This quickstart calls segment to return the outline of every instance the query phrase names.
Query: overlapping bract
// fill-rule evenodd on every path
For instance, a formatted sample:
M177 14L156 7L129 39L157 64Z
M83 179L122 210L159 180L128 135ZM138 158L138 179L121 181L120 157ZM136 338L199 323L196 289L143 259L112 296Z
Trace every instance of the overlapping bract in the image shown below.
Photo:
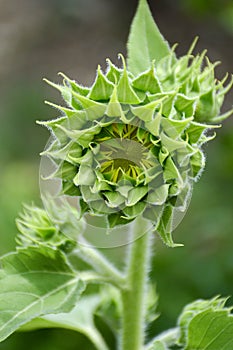
M81 215L88 213L105 216L109 227L130 222L139 214L151 221L166 244L174 246L171 234L174 225L173 218L175 210L185 211L193 182L198 179L205 165L205 158L201 148L203 144L214 138L215 134L206 132L219 126L208 124L218 122L228 117L232 112L219 116L225 93L231 88L232 81L224 88L224 80L219 82L214 77L214 65L206 59L207 65L202 69L205 52L195 57L191 55L192 47L187 55L177 59L173 51L157 63L151 62L151 68L136 77L128 71L122 54L123 68L118 68L108 60L108 68L105 75L98 66L96 79L90 88L83 87L63 74L63 86L48 82L60 91L66 103L66 107L50 104L62 112L63 116L55 120L38 123L48 126L54 136L53 141L44 153L56 162L57 170L52 176L62 179L63 188L62 193L79 197ZM123 157L122 152L128 151L129 155Z

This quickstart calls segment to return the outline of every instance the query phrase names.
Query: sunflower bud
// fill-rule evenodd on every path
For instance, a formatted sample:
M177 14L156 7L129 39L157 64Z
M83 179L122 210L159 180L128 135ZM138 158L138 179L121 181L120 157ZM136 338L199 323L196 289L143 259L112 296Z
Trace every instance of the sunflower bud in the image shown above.
M195 57L191 55L194 44L186 56L177 59L173 50L157 63L153 61L149 69L136 75L128 71L124 58L121 54L122 68L117 67L109 60L106 74L98 67L95 81L91 87L83 87L63 74L63 85L58 85L46 80L51 85L60 91L66 103L65 107L48 103L63 113L59 119L39 123L49 128L53 136L53 141L43 154L53 159L58 166L52 177L62 179L62 194L78 197L81 216L86 213L107 218L108 227L130 223L139 215L150 221L168 246L174 246L171 234L174 224L176 210L184 212L187 207L193 183L199 178L205 166L205 159L202 149L203 144L214 138L215 134L208 131L220 127L212 124L228 117L233 111L218 117L225 93L232 87L232 81L224 88L224 81L217 82L214 76L214 65L205 58L205 52ZM206 59L206 66L202 68Z
M47 203L46 208L47 210L42 209L33 205L29 206L25 204L24 210L16 221L17 227L20 233L17 237L17 244L24 246L45 244L53 247L57 247L67 252L73 249L75 246L77 232L82 230L83 222L78 220L72 207L68 207L67 203L63 203L63 205L56 205L51 198L44 199L44 203Z

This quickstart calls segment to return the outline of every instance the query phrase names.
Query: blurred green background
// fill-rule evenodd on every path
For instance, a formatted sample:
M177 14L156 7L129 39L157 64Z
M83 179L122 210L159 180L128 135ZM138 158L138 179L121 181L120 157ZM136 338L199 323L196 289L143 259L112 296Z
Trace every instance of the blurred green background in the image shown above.
M40 203L38 182L39 174L39 152L43 150L48 136L48 132L34 123L38 119L47 119L56 116L56 112L43 104L44 99L59 101L60 97L41 81L44 76L53 81L58 81L57 72L61 71L84 84L91 84L94 78L96 67L99 62L105 68L105 58L110 57L115 63L119 52L125 53L125 47L130 23L136 9L137 1L110 0L0 0L0 180L0 254L6 253L15 248L14 238L16 233L14 220L24 201ZM207 162L206 170L199 183L195 185L191 204L183 221L174 233L175 241L185 243L184 248L168 249L159 242L155 247L152 278L156 283L160 297L159 304L160 319L149 328L149 335L175 325L176 318L184 305L196 298L208 298L218 294L225 296L233 294L233 119L226 122L215 140L206 148ZM217 70L217 76L222 77L226 71L232 72L233 42L233 0L150 0L150 4L161 31L171 44L178 42L179 46L177 51L179 55L185 53L196 34L200 37L196 52L208 47L208 55L212 61L221 60L222 64ZM93 350L92 345L83 337L72 332L57 330L46 330L25 334L15 334L0 345L0 349L9 350L20 350L25 348L25 343L34 350L67 350L82 349ZM230 108L233 98L233 93L229 93L223 110Z

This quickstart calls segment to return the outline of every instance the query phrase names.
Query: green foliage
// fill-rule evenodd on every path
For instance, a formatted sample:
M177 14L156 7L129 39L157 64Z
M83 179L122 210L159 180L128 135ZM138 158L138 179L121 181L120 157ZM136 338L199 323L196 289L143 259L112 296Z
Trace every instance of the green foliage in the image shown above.
M80 279L72 270L68 264L65 257L60 251L52 249L48 247L28 247L23 249L21 248L15 253L8 254L1 259L0 284L1 293L0 314L0 337L1 341L7 337L22 325L34 318L44 314L62 312L60 311L68 312L73 308L84 289L85 285Z
M233 308L225 308L226 299L215 298L207 301L203 300L199 300L185 307L179 319L179 325L181 329L181 335L179 342L185 350L199 349L202 350L206 349L210 350L223 349L231 349L233 342L232 336L233 326L233 317L230 313Z
M155 60L156 64L162 59L170 54L170 49L168 44L162 36L152 17L149 7L146 0L140 0L138 9L136 14L132 23L129 37L128 42L128 65L129 71L135 75L137 75L145 71L150 68L151 62Z
M232 308L226 308L225 305L227 299L216 297L210 300L198 300L185 306L178 320L178 327L164 332L159 335L153 340L150 343L146 348L146 350L180 349L181 350L202 350L231 349L232 337L233 317L231 313Z
M68 313L62 313L47 315L41 318L35 319L21 328L21 330L25 331L38 329L43 328L65 328L74 330L79 332L85 335L95 345L96 349L103 350L108 349L102 337L96 328L94 324L93 317L101 301L100 297L97 295L89 295L91 296L86 296L81 299L76 307L72 309L72 311Z

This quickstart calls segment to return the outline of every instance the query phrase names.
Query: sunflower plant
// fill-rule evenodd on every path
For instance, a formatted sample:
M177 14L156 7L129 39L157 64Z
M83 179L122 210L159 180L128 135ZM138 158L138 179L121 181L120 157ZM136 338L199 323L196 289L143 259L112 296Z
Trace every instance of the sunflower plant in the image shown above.
M202 145L214 139L221 122L230 116L233 110L220 114L225 95L232 87L232 79L226 84L227 76L221 80L215 79L215 66L219 63L211 63L204 52L194 55L195 39L187 54L179 58L160 33L154 21L146 0L140 0L129 34L127 58L119 53L119 65L115 64L108 59L106 72L99 65L93 85L87 88L60 72L62 82L58 84L45 80L52 86L59 90L65 102L63 106L47 102L61 113L57 119L37 122L49 128L51 137L42 155L42 197L44 208L26 205L16 222L19 232L17 239L18 247L16 251L1 258L0 286L2 296L0 300L0 341L4 340L14 332L53 327L71 329L85 334L98 350L114 349L115 345L107 342L95 323L95 315L103 319L113 331L118 350L206 349L211 350L232 348L233 318L224 298L216 297L210 300L198 300L186 306L179 317L175 327L153 337L148 337L146 331L151 322L157 319L157 294L149 278L153 242L158 235L169 248L183 245L175 243L171 233L182 219L190 201L193 185L200 178L206 163ZM121 268L107 257L102 248L111 248L125 245L125 267ZM44 159L50 160L50 171L44 174Z

